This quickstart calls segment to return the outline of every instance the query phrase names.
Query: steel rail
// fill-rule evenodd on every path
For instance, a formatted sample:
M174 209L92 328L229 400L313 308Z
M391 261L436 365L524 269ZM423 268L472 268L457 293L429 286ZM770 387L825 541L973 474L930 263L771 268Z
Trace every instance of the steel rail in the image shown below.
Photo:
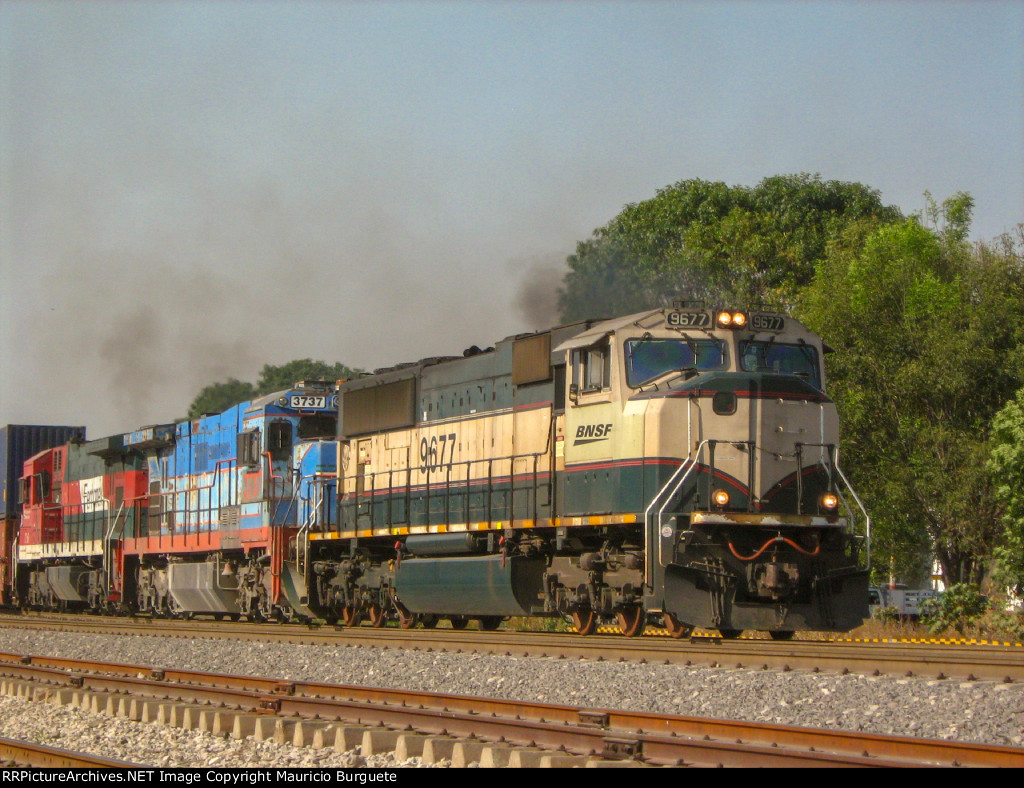
M1024 749L860 733L602 709L594 709L432 693L281 680L56 658L0 654L0 674L88 691L122 693L197 704L218 704L259 714L273 714L287 717L345 721L463 737L477 737L524 746L537 746L616 758L635 758L658 764L800 766L833 764L847 766L977 766L1024 767Z
M11 764L7 769L20 767L37 768L97 768L144 769L138 764L110 759L85 753L69 751L14 739L0 738L0 762Z
M882 641L876 642L734 639L697 635L685 641L664 637L626 638L614 633L583 637L570 633L544 633L501 630L491 632L359 627L351 628L289 624L268 625L238 622L186 621L75 616L0 616L3 625L50 629L57 626L79 630L98 630L106 634L130 633L205 638L225 638L286 642L296 644L353 645L387 648L452 651L580 659L642 661L656 663L784 670L802 670L920 677L932 679L977 680L1008 682L1024 681L1024 648L1019 644L967 644Z

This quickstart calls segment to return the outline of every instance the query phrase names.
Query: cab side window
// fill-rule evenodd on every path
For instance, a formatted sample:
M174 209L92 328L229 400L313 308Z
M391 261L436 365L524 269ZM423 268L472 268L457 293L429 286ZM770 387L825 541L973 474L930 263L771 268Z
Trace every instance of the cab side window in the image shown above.
M238 465L251 468L255 467L259 465L260 452L260 432L257 428L239 433L237 437L237 457Z
M289 460L292 447L292 424L287 421L274 421L268 426L267 435L267 449L273 462L280 462Z
M580 393L590 393L609 389L611 385L611 360L610 343L606 340L586 348L578 349L573 352L573 383Z

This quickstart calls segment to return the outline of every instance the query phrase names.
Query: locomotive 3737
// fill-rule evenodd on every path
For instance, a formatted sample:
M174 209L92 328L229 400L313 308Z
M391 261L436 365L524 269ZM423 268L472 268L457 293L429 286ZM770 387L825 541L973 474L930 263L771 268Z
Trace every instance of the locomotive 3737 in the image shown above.
M660 620L678 637L700 625L731 637L748 628L785 638L797 630L849 630L867 616L867 576L837 460L838 422L835 406L825 393L822 340L792 317L773 313L680 306L605 321L580 323L506 339L491 350L397 366L339 386L338 519L319 518L301 535L293 569L308 593L293 606L310 615L381 625L394 616L405 627L446 617L458 628L475 618L487 629L507 616L556 615L571 617L582 634L593 632L601 618L616 617L626 635L639 635L648 621Z

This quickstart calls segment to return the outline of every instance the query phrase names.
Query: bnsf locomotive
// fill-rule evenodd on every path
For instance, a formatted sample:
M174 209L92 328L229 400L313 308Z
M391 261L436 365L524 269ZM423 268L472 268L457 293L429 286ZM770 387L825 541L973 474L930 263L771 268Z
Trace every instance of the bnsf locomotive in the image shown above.
M602 620L615 619L626 635L638 635L652 621L681 638L698 626L730 636L759 629L783 639L797 630L850 630L867 616L866 537L854 526L855 500L837 463L839 419L825 389L822 340L788 315L678 305L611 320L583 322L505 339L491 349L397 366L335 385L310 383L200 419L46 450L24 464L21 529L7 556L21 605L156 614L303 618L342 622L433 626L443 617L459 629L473 619L486 630L510 616L570 617L580 634L591 634Z

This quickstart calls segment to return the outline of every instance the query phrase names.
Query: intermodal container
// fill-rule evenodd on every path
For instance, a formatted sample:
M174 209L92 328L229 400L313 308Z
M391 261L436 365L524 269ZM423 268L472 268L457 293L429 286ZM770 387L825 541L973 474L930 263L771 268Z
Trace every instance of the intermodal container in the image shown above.
M17 516L18 506L18 480L22 474L25 461L43 450L64 444L74 439L84 440L86 429L82 426L7 425L0 428L0 518L12 518Z

